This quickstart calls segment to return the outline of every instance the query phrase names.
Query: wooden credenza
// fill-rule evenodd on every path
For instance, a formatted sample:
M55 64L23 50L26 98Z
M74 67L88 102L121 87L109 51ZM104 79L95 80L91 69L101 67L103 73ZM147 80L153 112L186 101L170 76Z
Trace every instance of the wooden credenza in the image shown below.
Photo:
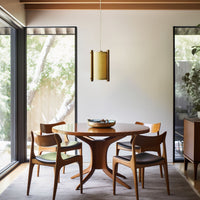
M196 181L197 177L197 169L198 165L200 162L200 119L196 118L187 118L189 119L184 119L184 164L185 170L187 170L188 162L190 162L194 164L194 178Z

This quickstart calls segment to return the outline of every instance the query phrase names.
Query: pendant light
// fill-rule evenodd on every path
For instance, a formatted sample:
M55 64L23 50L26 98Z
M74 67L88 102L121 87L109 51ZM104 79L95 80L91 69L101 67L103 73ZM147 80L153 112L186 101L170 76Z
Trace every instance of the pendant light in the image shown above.
M101 0L100 1L100 51L95 51L91 50L91 81L98 80L105 80L109 81L109 62L109 50L105 51L102 51L101 48L101 43L102 25L102 15L101 4Z

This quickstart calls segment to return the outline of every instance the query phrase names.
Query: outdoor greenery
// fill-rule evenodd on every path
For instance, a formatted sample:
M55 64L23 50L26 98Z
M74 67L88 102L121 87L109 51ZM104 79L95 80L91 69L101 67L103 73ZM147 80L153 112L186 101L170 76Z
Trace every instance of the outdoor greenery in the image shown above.
M45 85L52 89L57 88L56 93L62 93L65 95L69 95L73 96L74 92L71 88L74 83L75 72L74 61L74 50L67 48L70 50L66 53L66 46L71 46L71 48L74 48L74 44L72 45L73 40L72 36L59 36L53 36L43 35L45 36L37 35L29 35L27 38L27 80L27 93L30 93L30 91L37 90L41 87ZM51 43L46 45L51 45L49 49L45 48L45 43L50 37ZM38 69L40 72L39 74L37 73ZM30 105L28 105L28 109L30 109ZM59 82L59 87L57 87L58 83ZM38 66L38 63L42 64ZM37 82L33 81L37 79ZM46 54L46 56L42 55Z
M72 45L67 43L71 42L69 37L67 40L64 36L55 36L49 51L47 52L47 56L44 62L44 68L42 71L40 79L39 85L46 84L50 80L52 88L53 87L54 87L57 80L61 81L63 85L62 84L62 89L64 89L67 80L70 81L74 81L74 51L68 52L66 52L66 45ZM28 71L27 74L28 90L29 90L33 89L29 87L32 85L30 84L34 78L36 67L40 59L42 50L44 46L44 44L48 37L52 37L54 36L49 36L43 35L45 36L37 35L29 35L27 38L27 62L28 60L27 67ZM59 91L67 93L69 91L59 89Z
M64 97L63 100L64 102L67 97L66 105L67 104L74 100L74 80L75 76L74 57L74 35L64 36L60 35L56 36L44 35L45 36L37 35L28 35L27 38L27 103L28 101L27 108L30 112L31 108L31 103L34 98L37 91L42 87L46 86L51 89L53 89L58 93L62 93ZM11 60L10 51L11 46L10 41L10 35L1 35L0 38L0 83L0 140L10 141L11 113L11 69L10 58ZM62 115L66 115L69 113L66 112ZM57 87L59 82L59 88Z
M193 108L195 112L200 111L200 69L198 68L193 67L190 72L187 72L183 77L184 85L188 95L189 95L190 98L193 105Z
M200 56L196 55L199 50L199 48L200 47L193 45L198 43L200 39L200 36L196 35L190 35L186 36L179 36L179 41L180 47L179 45L177 49L178 55L180 60L184 60L190 62L192 67L191 68L188 72L186 72L182 78L183 82L182 89L183 95L184 93L188 96L188 100L191 104L192 106L192 110L193 114L197 114L195 113L200 110Z
M192 54L192 50L195 46L195 45L199 43L200 39L200 36L198 35L176 35L176 43L175 56L175 60L178 61L188 61L196 63L200 63L200 59L198 55L194 54Z
M199 45L196 45L192 46L192 53L193 55L197 54L200 50L200 46ZM198 24L197 27L200 28L200 24Z
M5 140L9 140L10 136L11 112L11 73L10 54L10 35L0 35L0 83L0 141Z

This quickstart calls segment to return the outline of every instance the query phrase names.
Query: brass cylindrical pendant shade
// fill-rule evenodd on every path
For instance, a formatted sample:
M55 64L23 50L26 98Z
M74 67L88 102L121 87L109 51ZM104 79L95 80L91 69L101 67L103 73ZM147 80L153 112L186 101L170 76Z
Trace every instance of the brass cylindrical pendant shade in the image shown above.
M97 52L94 52L92 49L91 52L91 81L96 80L105 80L109 81L109 50L105 52L101 51Z

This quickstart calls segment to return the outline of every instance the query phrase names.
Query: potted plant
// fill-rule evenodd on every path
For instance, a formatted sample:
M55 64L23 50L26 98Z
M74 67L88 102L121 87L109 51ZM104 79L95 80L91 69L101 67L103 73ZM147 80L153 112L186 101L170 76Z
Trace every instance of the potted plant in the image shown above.
M191 71L186 73L182 78L182 79L184 82L184 86L186 91L189 96L189 100L192 104L193 107L192 108L193 113L197 113L197 115L200 119L200 68L194 65L191 70ZM192 53L193 55L197 54L200 50L200 46L192 46ZM197 26L200 27L200 25Z
M189 100L192 104L192 109L193 113L199 112L200 110L200 68L197 68L193 67L190 72L187 72L182 78L182 79L184 82L184 87L189 97ZM200 118L200 115L199 116Z

